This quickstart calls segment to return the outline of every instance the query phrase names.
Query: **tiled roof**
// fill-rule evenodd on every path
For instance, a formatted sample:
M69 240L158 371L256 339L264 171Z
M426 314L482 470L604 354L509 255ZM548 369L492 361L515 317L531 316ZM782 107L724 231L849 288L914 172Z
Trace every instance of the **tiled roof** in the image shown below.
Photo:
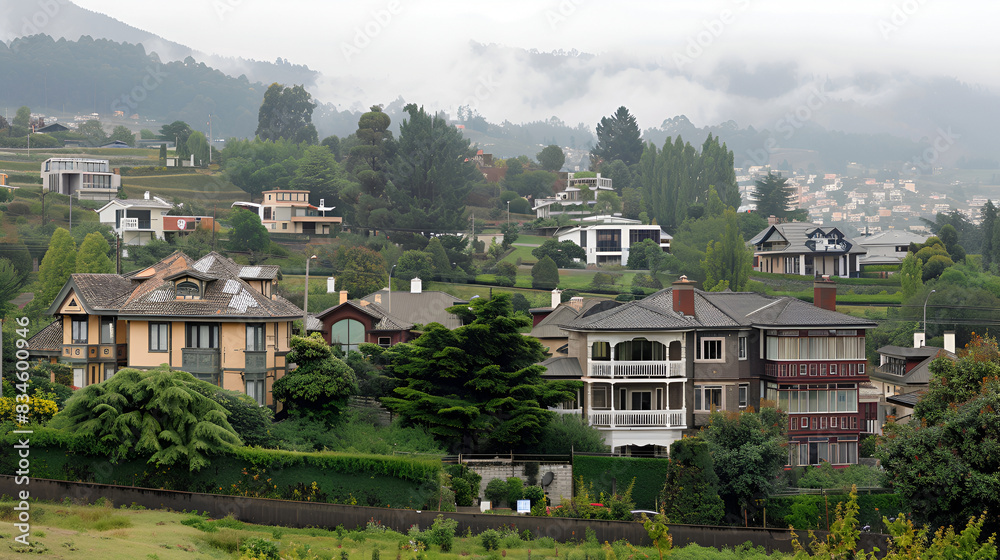
M130 280L122 276L113 274L73 273L70 277L78 296L86 302L92 309L99 310L117 309L128 298L136 285Z
M694 289L695 316L680 315L673 310L673 288L667 288L642 300L631 302L616 308L572 321L562 325L569 330L685 330L690 329L754 327L767 328L823 326L837 326L861 328L874 328L876 323L818 307L794 298L769 296L748 292L705 292Z
M389 313L383 306L373 303L362 304L354 301L348 301L346 302L329 308L321 312L316 315L317 319L321 321L323 317L327 316L343 305L347 305L376 319L374 326L373 331L403 331L412 329L415 325Z
M437 322L450 329L461 327L461 321L459 317L447 312L448 307L469 302L441 291L424 291L420 293L411 293L407 291L392 291L390 295L387 291L379 291L363 297L363 300L374 303L377 294L382 299L386 314L390 314L399 324L422 325Z
M28 350L32 352L60 352L63 344L63 324L62 320L57 319L41 330L28 340Z
M579 311L568 302L564 302L558 306L548 315L532 328L531 335L537 338L564 338L569 335L559 326L574 320L581 316L587 316L587 312L609 302L616 308L621 303L599 298L584 298L581 308Z
M756 246L768 239L775 238L776 232L790 244L782 249L771 249L765 252L769 254L789 254L812 253L822 254L822 251L815 251L806 245L808 234L818 229L826 233L836 229L843 233L839 228L821 225L809 222L789 222L769 226L750 240L748 244ZM854 239L843 234L842 240L851 245L847 253L854 254L862 254L867 253L867 249ZM843 251L831 253L832 254L843 254Z

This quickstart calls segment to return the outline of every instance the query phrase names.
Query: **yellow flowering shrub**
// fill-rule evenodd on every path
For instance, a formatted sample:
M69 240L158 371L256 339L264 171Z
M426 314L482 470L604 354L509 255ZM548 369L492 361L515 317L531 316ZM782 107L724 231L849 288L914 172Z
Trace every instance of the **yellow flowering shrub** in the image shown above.
M16 397L0 397L0 422L13 422L20 425L31 422L41 424L47 423L58 411L58 407L55 401L40 395L37 392L35 396L31 396L18 402ZM19 422L17 418L25 416L25 410L28 422Z

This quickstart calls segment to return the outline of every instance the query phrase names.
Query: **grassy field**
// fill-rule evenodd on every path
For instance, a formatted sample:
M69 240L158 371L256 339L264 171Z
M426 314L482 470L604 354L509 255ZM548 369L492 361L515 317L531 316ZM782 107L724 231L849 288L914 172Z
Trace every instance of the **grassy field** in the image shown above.
M213 521L198 514L127 508L116 509L110 504L83 506L60 503L31 502L31 549L14 542L15 502L0 500L0 557L9 558L20 552L34 553L43 558L116 560L231 559L240 558L239 548L255 538L271 544L283 558L338 560L396 559L401 560L455 560L469 558L484 560L532 560L557 559L574 560L624 558L655 558L659 555L653 547L635 547L623 541L602 545L593 538L575 543L558 543L548 537L534 538L511 531L501 531L496 542L499 550L487 550L480 535L455 535L450 552L443 552L438 544L420 544L415 533L404 534L385 529L376 517L364 529L348 531L341 527L334 530L315 528L297 529L246 524L229 517ZM671 560L784 558L778 554L766 556L761 549L723 550L690 545L672 552ZM428 527L421 527L424 537Z
M144 192L148 190L152 194L168 200L175 198L196 200L199 204L209 206L216 205L220 208L228 209L234 201L249 200L249 195L219 175L210 175L201 173L139 177L123 177L123 186L128 198L142 198Z
M9 174L12 172L25 173L31 173L40 174L41 164L34 162L12 161L0 161L0 172L5 172Z

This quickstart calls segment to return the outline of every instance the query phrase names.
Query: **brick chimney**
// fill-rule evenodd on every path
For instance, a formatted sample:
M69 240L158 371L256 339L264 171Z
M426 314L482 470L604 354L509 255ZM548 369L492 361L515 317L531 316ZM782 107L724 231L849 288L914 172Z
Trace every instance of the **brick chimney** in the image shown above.
M696 282L688 280L688 277L682 275L679 280L672 283L673 305L673 310L678 313L689 316L695 316L694 289Z
M836 312L837 305L836 300L836 284L830 280L828 275L824 275L822 278L814 281L814 306Z
M348 300L348 291L344 290L339 291L339 304L343 304L347 302Z
M578 312L582 310L584 297L572 297L569 302L570 307L571 307L578 311Z
M374 303L380 305L382 304L382 294L377 292L374 296Z

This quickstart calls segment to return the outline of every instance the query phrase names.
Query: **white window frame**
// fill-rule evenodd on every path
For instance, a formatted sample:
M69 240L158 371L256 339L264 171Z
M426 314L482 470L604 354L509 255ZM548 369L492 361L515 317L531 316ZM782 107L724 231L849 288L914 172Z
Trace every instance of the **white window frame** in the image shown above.
M748 360L748 335L738 335L738 360Z
M695 361L702 363L721 363L725 362L725 337L705 337L699 339L698 347L699 351L699 358ZM719 358L711 359L705 358L706 352L706 343L710 342L717 342L719 345Z
M719 391L719 403L715 410L725 410L725 387L722 385L694 385L695 394L694 398L695 412L712 412L711 404L708 404L711 399L707 398L710 392Z
M738 386L738 405L740 409L744 409L748 407L749 393L749 383L740 383Z

